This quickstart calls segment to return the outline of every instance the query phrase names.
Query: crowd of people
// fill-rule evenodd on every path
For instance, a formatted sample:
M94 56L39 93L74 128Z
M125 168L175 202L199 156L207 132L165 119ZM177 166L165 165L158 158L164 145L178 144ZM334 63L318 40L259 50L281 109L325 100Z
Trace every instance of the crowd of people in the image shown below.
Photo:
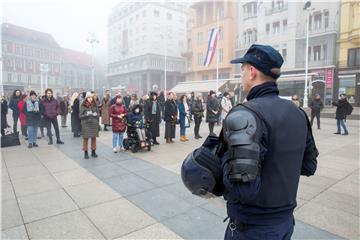
M91 157L97 157L96 148L96 139L99 135L99 130L109 131L110 126L113 133L112 146L114 153L125 150L124 143L124 135L129 125L134 125L138 136L141 148L150 145L160 145L157 139L160 135L160 125L163 120L165 124L164 138L167 144L175 143L177 125L179 125L180 142L188 142L187 131L193 124L194 139L201 139L200 128L204 118L208 125L209 135L215 136L214 129L215 125L220 125L235 104L234 96L226 92L224 93L210 91L204 100L203 94L191 92L188 96L184 94L179 97L175 92L168 92L165 97L164 92L153 92L140 98L128 92L122 96L119 91L112 97L109 90L105 91L104 95L101 100L95 92L73 93L71 97L65 96L61 98L55 98L52 89L46 89L43 95L38 95L35 91L31 91L27 94L23 93L19 89L14 91L8 103L3 96L1 100L1 134L5 136L5 129L10 127L7 121L8 108L12 109L13 127L13 132L17 132L18 122L20 122L22 136L27 140L29 148L38 147L37 140L44 137L44 129L46 129L49 145L53 144L52 126L55 130L56 144L64 144L60 137L60 131L57 117L61 115L61 128L67 128L67 115L71 114L71 129L74 138L83 137L83 143L82 147L85 159L89 158L89 149L88 142L91 141ZM337 134L341 134L341 127L344 135L348 135L348 131L345 123L347 115L351 114L352 108L347 99L346 95L342 94L339 101L332 104L338 107L336 111L337 127ZM311 126L315 117L320 130L320 113L324 106L318 93L309 106L311 110ZM300 106L299 98L295 95L291 98L295 105ZM38 129L41 130L38 136Z

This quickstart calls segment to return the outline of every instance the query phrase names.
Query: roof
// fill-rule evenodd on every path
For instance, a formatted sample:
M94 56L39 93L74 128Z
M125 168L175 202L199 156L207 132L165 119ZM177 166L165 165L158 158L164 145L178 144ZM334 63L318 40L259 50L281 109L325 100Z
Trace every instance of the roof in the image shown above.
M17 39L33 44L51 47L56 48L60 48L59 44L56 41L53 36L47 33L42 32L22 27L8 23L3 23L1 26L3 38L8 36Z
M92 65L92 56L86 53L73 50L64 48L62 49L63 53L63 62L66 63L83 66L86 66L91 67Z
M180 93L185 93L190 92L195 90L197 92L209 92L210 90L217 91L216 86L216 80L203 80L199 81L191 81L179 82L175 87L170 90L171 92ZM219 80L219 84L218 87L220 88L230 80L227 79L225 80Z

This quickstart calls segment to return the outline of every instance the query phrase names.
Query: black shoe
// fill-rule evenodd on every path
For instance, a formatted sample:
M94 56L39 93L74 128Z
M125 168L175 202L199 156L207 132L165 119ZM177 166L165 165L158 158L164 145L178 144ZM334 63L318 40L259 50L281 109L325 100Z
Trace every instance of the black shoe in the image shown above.
M89 159L88 151L84 151L84 157L85 159Z
M34 146L30 143L29 142L28 148L32 148Z
M59 144L64 144L64 142L60 140L57 140L56 143Z
M333 134L342 134L340 132L336 132Z
M156 145L160 145L160 143L156 141L154 141L153 144Z
M38 135L37 139L41 139L43 137L39 136Z
M39 147L39 145L35 143L33 143L33 147Z
M28 137L25 137L25 140L28 140Z
M108 131L108 129L106 128L104 128L104 131Z
M198 135L199 138L204 138L202 136Z
M92 150L91 156L95 158L99 157L98 156L95 151L96 150Z
M341 135L350 135L348 134L350 133L346 132Z
M48 143L48 145L52 145L53 144L53 140L50 140Z
M321 130L320 126L318 129L319 130Z
M199 139L199 136L196 136L193 138L198 139Z

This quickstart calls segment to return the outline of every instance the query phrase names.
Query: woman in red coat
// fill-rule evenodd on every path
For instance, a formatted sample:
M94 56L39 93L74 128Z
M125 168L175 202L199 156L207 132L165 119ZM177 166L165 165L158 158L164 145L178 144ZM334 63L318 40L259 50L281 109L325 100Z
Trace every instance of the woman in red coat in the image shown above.
M126 117L127 113L125 105L123 104L123 100L121 96L119 94L115 99L115 104L111 106L110 111L110 116L112 119L113 142L113 149L114 153L118 152L118 148L119 149L123 150L123 133L125 132L127 125L126 121Z
M24 111L24 106L26 103L26 94L22 95L18 103L18 107L20 114L21 132L24 137L25 135L25 140L27 140L27 135L26 118L26 113Z

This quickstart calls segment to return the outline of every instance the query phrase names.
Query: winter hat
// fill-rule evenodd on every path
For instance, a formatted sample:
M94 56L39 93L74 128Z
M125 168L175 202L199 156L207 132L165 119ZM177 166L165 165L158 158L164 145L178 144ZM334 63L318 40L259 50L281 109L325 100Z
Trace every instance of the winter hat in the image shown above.
M92 97L93 97L93 94L90 92L86 92L85 99Z
M36 92L32 90L31 89L29 96L30 96L34 95L37 96Z

